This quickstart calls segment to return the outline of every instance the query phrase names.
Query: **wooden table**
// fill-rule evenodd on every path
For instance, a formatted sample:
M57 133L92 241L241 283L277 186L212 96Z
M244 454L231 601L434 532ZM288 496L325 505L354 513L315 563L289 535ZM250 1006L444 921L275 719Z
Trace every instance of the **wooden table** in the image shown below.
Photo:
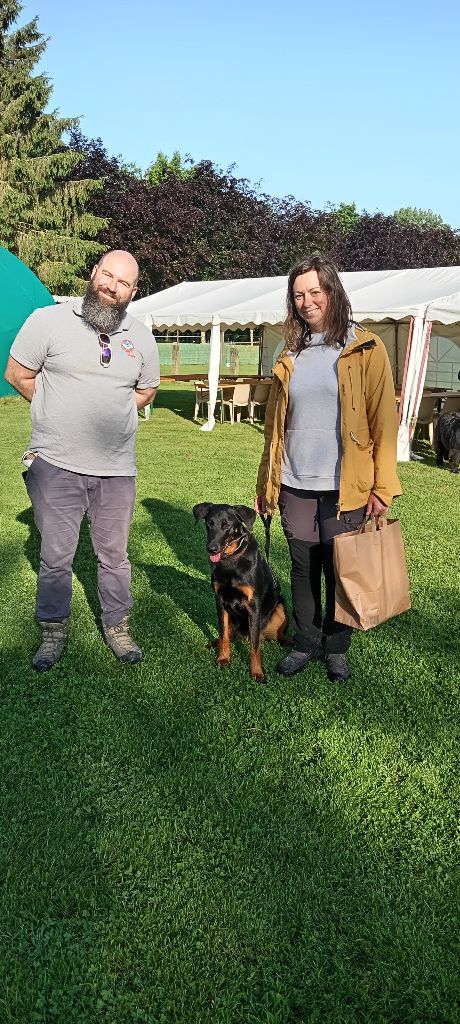
M254 375L244 377L231 375L224 375L219 378L219 388L223 385L233 385L236 383L244 383L255 384L263 382L272 382L273 377ZM200 381L207 386L207 374L198 372L191 374L179 374L161 375L160 380L171 382L189 382Z
M246 384L255 385L261 383L267 383L271 384L273 380L273 377L257 376L248 376L244 377L240 376L236 377L231 377L226 375L219 378L218 387L235 386L235 384Z

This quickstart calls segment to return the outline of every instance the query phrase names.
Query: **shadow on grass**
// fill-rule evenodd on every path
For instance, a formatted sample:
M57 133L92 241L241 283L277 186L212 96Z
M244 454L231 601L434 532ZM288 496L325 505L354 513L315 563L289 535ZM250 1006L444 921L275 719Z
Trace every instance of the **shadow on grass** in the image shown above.
M101 923L110 913L112 894L110 883L95 861L94 853L100 820L100 814L91 780L82 776L82 765L91 755L82 732L79 681L64 674L45 679L21 670L3 679L0 742L2 750L1 818L0 861L5 866L0 884L2 895L2 926L0 944L2 1002L1 1021L82 1022L94 1019L84 1012L95 1007L102 983L91 975L91 966L100 936ZM8 665L21 666L23 650L8 651Z
M200 571L209 573L209 560L205 546L205 533L200 525L196 523L192 511L194 502L191 503L189 511L160 499L146 498L141 502L151 518L155 528L159 530L177 559L187 566L198 568Z
M449 894L454 869L449 827L436 820L425 789L398 779L398 750L387 765L360 732L336 727L334 694L320 723L290 690L241 700L238 684L225 687L210 672L198 686L187 681L181 690L168 679L153 690L133 674L121 692L118 683L94 686L94 680L57 688L39 708L40 730L31 729L39 704L33 697L24 716L13 703L2 714L6 740L2 774L11 803L5 805L23 838L9 827L4 848L12 857L8 881L8 969L22 979L22 990L9 985L10 1020L96 1022L173 1021L179 1024L345 1022L446 1022L457 999L455 959L449 941L455 916Z
M436 455L429 441L421 439L413 441L412 450L413 454L415 457L415 461L419 461L424 465L431 468L435 468L439 472L443 471L451 472L449 462L445 459L443 462L442 466L437 466Z
M412 446L412 452L416 457L415 461L420 461L427 466L436 467L436 455L429 441L424 439L414 439Z
M209 500L204 494L194 501L191 497L189 511L159 499L149 498L143 499L142 504L150 516L155 527L159 529L176 557L185 565L196 568L210 576L210 567L209 558L206 548L206 532L203 522L196 522L192 512L193 507L196 502ZM264 537L261 522L257 519L256 535L260 538ZM273 550L276 554L278 543L275 537Z
M193 416L195 404L195 394L193 386L189 388L184 387L176 389L166 387L162 385L159 389L154 402L152 416L153 420L155 416L155 410L163 408L168 409L189 422L193 421Z
M209 619L215 620L215 602L211 590L209 562L202 533L198 528L192 513L158 499L143 499L142 504L151 518L155 528L160 531L168 546L174 554L176 559L189 568L196 569L205 575L205 579L199 579L186 571L182 571L173 565L137 559L136 564L145 574L148 580L153 594L166 596L195 623L209 641L212 635L209 626ZM165 609L160 609L160 629Z
M410 705L410 720L397 723L384 677L377 686L330 687L319 667L307 677L259 688L236 663L225 676L174 635L155 676L145 665L110 678L73 672L70 658L61 671L34 686L29 677L11 681L2 696L0 802L5 825L0 846L5 866L2 954L4 1020L86 1024L172 1021L176 1024L317 1024L401 1024L450 1024L457 1019L457 904L453 894L457 799L454 795L453 714L439 690L399 695L400 709ZM169 636L172 600L203 628L212 600L204 535L189 512L150 499L143 504L178 558L204 572L202 581L173 566L139 563L159 597L151 624ZM415 645L431 655L451 628L441 613L436 621L414 613ZM96 601L95 560L87 531L83 530L75 566L86 592ZM409 615L382 628L382 648L412 641ZM17 518L31 528L25 551L36 572L40 549L30 509ZM140 603L139 615L152 618L151 602ZM436 730L429 712L432 700L438 701ZM444 600L459 604L450 591Z

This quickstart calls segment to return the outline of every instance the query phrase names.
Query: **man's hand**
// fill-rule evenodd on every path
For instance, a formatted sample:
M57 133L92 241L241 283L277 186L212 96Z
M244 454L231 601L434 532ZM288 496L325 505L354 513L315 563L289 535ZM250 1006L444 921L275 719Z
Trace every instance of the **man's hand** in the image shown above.
M368 501L366 511L366 517L371 516L375 517L380 516L385 516L388 510L388 506L382 503L380 499L371 491Z
M259 515L264 515L266 511L266 505L265 500L263 496L256 496L254 499L254 509Z

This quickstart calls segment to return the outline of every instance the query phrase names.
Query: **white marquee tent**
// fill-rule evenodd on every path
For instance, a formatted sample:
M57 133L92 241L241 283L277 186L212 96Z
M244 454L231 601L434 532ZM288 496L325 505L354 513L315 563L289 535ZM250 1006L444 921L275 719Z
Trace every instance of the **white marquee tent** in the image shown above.
M364 322L382 338L387 348L395 377L401 380L400 423L398 443L398 458L406 462L410 457L410 447L425 379L431 332L449 339L460 347L460 267L347 272L340 276L349 296L355 320ZM212 430L215 423L213 411L217 395L219 371L221 332L227 328L264 326L262 367L265 372L271 372L273 356L282 339L282 326L286 313L285 305L287 277L201 282L185 282L132 303L128 312L151 327L160 329L211 328L208 375L211 401L208 422L201 429Z

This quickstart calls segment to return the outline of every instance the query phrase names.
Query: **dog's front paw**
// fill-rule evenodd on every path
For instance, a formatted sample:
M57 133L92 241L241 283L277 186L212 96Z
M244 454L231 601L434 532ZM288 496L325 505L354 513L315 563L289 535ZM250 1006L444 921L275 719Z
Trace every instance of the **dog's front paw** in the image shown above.
M223 668L227 667L230 663L230 656L220 656L216 659L216 663L219 668Z
M261 671L252 671L251 674L252 678L259 683L264 683L266 680L265 674Z

